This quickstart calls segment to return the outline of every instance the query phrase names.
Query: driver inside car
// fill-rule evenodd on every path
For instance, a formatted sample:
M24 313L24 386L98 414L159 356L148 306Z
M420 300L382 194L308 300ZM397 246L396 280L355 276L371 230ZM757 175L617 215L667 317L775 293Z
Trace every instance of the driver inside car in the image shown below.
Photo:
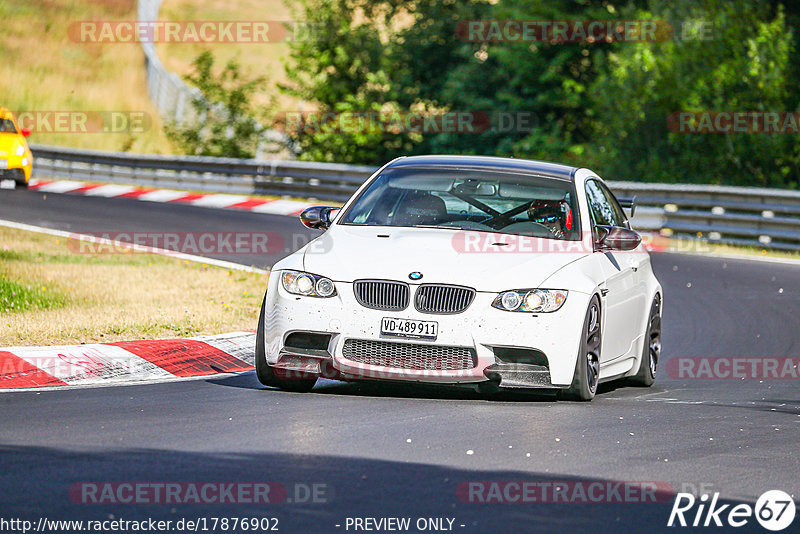
M557 238L563 238L565 231L570 231L572 227L572 214L569 205L564 201L542 200L537 200L530 203L527 214L530 221L546 226Z

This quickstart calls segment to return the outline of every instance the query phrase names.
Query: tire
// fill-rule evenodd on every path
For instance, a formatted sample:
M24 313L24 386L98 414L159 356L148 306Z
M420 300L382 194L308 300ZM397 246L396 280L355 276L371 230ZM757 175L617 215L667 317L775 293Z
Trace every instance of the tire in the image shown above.
M21 189L28 189L28 184L25 178L24 170L20 169L14 169L13 175L13 179L15 183L15 187Z
M652 303L643 345L643 352L638 372L627 381L631 386L645 387L650 387L654 382L657 374L657 370L661 349L661 297L657 294Z
M577 358L573 381L569 388L560 392L560 397L567 400L584 401L590 401L595 397L599 381L599 366L602 335L600 305L599 298L595 294L590 301L583 325L581 344Z
M257 378L262 385L278 388L287 391L304 393L311 391L317 381L317 377L311 378L281 378L276 376L273 368L267 364L264 342L264 328L265 304L266 294L262 305L259 317L255 350L255 365Z

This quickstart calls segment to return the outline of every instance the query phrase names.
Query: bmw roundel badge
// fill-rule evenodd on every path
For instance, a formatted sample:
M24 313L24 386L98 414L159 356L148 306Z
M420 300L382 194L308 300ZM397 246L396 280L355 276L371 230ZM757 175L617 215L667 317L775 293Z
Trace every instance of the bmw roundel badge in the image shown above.
M414 271L416 272L411 272L409 275L409 279L414 280L414 281L422 279L423 276L421 272L418 272Z

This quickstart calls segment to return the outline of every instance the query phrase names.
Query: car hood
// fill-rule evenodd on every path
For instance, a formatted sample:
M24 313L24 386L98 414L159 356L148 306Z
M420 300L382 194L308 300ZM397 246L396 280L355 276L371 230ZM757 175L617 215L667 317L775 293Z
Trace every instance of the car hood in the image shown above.
M443 283L468 286L481 291L498 292L510 289L536 287L558 270L588 254L582 242L568 242L537 238L445 229L334 225L302 251L304 271L329 277L336 281L349 282L359 279L384 279L409 281L409 273L420 272L423 276L419 283ZM492 245L501 240L510 244L504 246Z

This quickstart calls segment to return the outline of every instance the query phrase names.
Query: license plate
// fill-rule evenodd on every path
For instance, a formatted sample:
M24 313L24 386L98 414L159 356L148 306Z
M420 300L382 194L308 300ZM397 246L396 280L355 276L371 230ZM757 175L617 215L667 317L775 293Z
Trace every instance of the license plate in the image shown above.
M438 332L438 323L433 321L425 321L405 319L387 318L381 319L381 334L386 336L397 337L425 339L436 339Z
M3 159L0 159L0 169L7 169L8 167L8 161Z

